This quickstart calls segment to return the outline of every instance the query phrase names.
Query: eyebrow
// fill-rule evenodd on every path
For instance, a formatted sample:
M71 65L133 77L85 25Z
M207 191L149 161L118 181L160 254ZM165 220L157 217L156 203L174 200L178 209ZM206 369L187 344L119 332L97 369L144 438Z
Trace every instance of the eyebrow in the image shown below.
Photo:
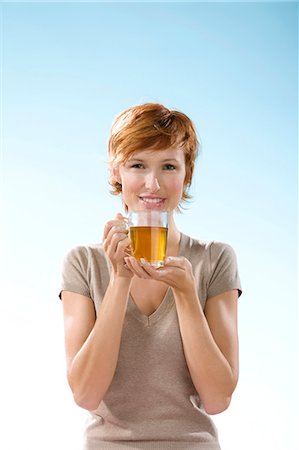
M160 161L163 162L168 162L173 161L179 163L179 161L175 158L168 158ZM127 161L129 162L136 161L140 162L144 162L144 159L140 158L132 158Z

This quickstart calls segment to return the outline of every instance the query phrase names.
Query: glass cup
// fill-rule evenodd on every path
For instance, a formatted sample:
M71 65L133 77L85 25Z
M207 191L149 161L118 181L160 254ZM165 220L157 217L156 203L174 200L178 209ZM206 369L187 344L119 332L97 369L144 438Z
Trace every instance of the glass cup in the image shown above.
M145 258L153 267L158 268L164 265L167 245L168 221L168 214L166 211L150 210L145 210L143 211L133 211L129 212L128 217L129 236L131 241L132 250L132 254L139 262L141 258Z

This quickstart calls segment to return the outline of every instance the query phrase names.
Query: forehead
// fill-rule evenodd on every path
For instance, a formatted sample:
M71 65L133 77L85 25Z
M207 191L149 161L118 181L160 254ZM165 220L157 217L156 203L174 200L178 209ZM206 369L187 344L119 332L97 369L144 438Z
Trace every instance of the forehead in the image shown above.
M167 149L160 150L154 149L149 149L138 151L136 151L131 154L129 159L148 160L158 160L156 161L172 160L174 159L180 162L184 162L184 153L182 149L178 148L171 148Z

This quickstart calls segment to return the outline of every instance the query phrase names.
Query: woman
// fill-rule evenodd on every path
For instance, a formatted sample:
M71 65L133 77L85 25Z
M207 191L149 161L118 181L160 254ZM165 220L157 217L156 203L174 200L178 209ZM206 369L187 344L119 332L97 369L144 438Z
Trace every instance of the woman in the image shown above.
M170 212L166 259L164 267L155 269L145 261L139 262L129 253L130 242L126 225L126 217L119 213L105 225L102 244L75 247L67 255L64 261L61 291L59 295L63 302L68 380L76 403L89 412L86 428L84 450L117 449L191 449L220 450L217 431L210 415L221 413L229 406L238 378L237 298L242 292L234 250L227 244L215 241L207 242L191 238L178 230L174 221L173 212L180 209L181 203L190 197L188 193L198 149L198 142L193 124L184 113L169 110L160 104L144 104L126 110L117 117L112 126L109 144L110 181L114 194L121 194L125 211L134 210L157 209Z

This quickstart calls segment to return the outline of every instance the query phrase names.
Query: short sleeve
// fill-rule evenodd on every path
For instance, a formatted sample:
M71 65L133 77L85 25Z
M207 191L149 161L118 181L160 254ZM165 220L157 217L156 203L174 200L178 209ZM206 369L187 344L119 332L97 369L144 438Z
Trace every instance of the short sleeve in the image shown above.
M230 290L237 289L238 291L238 297L240 297L242 293L242 289L238 269L237 258L234 250L230 245L221 242L213 241L210 246L210 276L207 293L207 298L209 298Z
M88 256L87 249L81 246L74 248L67 253L63 261L62 266L60 290L59 295L60 300L61 298L61 294L63 290L74 292L91 298L88 277Z

